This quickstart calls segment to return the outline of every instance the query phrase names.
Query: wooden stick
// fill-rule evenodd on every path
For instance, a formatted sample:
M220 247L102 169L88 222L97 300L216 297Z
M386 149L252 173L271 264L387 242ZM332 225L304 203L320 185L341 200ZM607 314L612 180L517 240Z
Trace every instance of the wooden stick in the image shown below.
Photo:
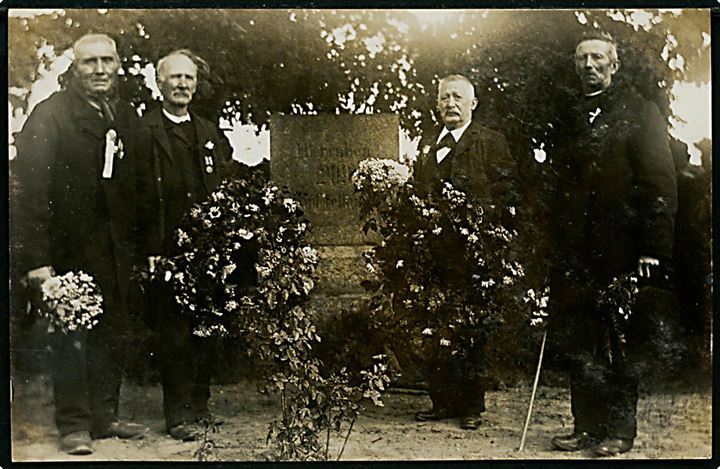
M343 445L339 454L336 461L340 461L341 458L344 452L345 448L346 445L351 432L355 421L355 419L353 419L350 424L349 428L344 440Z
M529 425L531 417L533 405L537 388L539 381L540 374L546 340L547 332L547 328L543 335L543 337L539 357L538 364L535 376L533 387L525 424L522 435L520 445L518 451L523 451L525 444L527 432Z

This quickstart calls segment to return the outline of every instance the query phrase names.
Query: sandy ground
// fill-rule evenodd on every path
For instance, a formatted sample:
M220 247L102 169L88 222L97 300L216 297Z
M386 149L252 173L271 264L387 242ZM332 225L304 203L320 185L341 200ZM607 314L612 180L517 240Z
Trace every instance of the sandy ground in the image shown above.
M592 457L589 452L567 453L552 451L549 442L551 435L570 431L572 426L568 389L540 386L525 451L517 452L531 389L527 386L487 393L488 408L481 427L475 431L460 430L455 421L417 423L413 419L414 411L431 406L425 393L398 390L384 395L385 408L368 408L355 424L342 457L343 460L536 459L571 459ZM16 461L196 461L199 442L177 442L165 434L161 406L161 390L159 386L124 385L121 400L121 417L149 425L151 431L143 440L131 441L109 439L94 441L94 454L87 456L70 456L58 451L52 413L51 387L46 379L36 377L15 383L12 409L12 458ZM711 454L711 396L708 392L679 392L641 396L638 412L638 435L634 450L615 459L660 459L709 458ZM230 461L265 460L269 449L265 442L269 423L279 411L274 400L258 395L254 384L245 382L233 385L213 386L210 409L228 420L211 438L216 446L211 455L213 460ZM335 459L343 442L341 436L334 436L331 441L330 456Z

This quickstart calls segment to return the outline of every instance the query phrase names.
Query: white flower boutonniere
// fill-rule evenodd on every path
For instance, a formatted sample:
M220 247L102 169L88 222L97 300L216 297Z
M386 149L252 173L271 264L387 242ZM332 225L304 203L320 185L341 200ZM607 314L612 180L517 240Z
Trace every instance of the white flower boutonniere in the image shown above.
M215 144L210 140L208 140L205 144L205 148L209 150L212 150L214 148Z

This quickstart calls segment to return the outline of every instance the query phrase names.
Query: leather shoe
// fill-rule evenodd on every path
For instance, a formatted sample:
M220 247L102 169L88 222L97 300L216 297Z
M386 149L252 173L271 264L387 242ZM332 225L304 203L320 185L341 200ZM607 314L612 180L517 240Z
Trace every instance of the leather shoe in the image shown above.
M605 439L595 447L595 454L600 457L608 457L627 452L632 449L634 441L631 439L613 437Z
M77 431L62 436L60 439L60 449L64 452L71 455L88 455L93 452L92 445L92 441L89 432L85 431Z
M182 424L175 425L169 428L168 432L172 438L182 441L193 441L197 440L201 432L200 427L196 424L192 423L180 423Z
M552 438L551 443L555 449L566 451L576 451L592 447L596 440L587 432L573 432L572 434L560 436L556 436Z
M460 428L467 430L475 430L479 427L481 423L481 418L479 417L465 416L460 419Z
M436 409L434 408L429 410L416 412L415 416L415 420L419 422L431 421L435 421L454 417L447 409Z

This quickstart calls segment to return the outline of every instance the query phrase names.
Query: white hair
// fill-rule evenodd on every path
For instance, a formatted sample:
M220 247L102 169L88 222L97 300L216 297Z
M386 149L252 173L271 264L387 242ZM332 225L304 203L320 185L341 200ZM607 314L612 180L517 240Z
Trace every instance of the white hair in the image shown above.
M84 35L74 42L73 47L73 51L77 51L78 48L82 47L85 43L104 42L111 46L116 58L119 58L117 51L116 42L109 36L105 34L97 34L93 33Z
M172 52L159 59L156 66L156 70L157 76L159 80L163 80L164 74L163 70L168 59L175 57L184 57L190 60L194 67L197 74L199 70L198 64L196 60L200 59L194 54L190 51L186 49L180 49Z

